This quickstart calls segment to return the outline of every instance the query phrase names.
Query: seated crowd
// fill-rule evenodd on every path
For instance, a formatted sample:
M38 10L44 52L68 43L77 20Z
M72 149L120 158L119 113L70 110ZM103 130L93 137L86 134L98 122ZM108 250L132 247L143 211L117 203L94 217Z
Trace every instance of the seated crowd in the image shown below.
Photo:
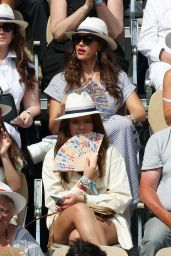
M171 206L169 202L170 188L170 127L163 130L151 136L146 146L142 166L142 170L139 185L139 166L137 162L137 155L140 148L139 135L136 128L138 123L143 123L146 119L146 112L139 97L136 92L136 87L129 81L123 48L124 30L123 18L124 14L123 0L89 0L81 1L68 0L52 1L43 0L36 4L33 0L24 7L22 1L6 0L0 0L0 7L0 158L0 249L7 247L17 247L27 254L35 256L43 255L41 248L29 232L24 228L17 224L17 217L26 204L26 200L19 193L21 185L21 174L26 161L25 153L27 146L22 139L22 131L34 126L34 120L41 112L39 93L39 82L35 74L34 66L28 55L26 48L27 38L26 34L27 20L32 28L32 33L34 40L40 40L39 59L42 70L42 89L48 98L49 104L49 138L48 146L42 150L38 161L42 161L42 177L44 188L45 202L48 212L46 220L49 233L49 250L56 244L70 246L65 255L83 255L82 247L89 252L90 248L99 255L111 255L100 246L110 246L118 244L127 252L134 246L131 233L131 218L138 201L142 200L150 211L150 218L145 225L144 234L140 249L140 256L153 256L162 248L171 246L170 233L170 216ZM157 0L147 0L138 45L140 51L148 58L150 66L150 77L156 90L163 90L163 104L164 114L167 124L171 124L171 93L170 89L171 77L170 61L171 37L171 29L166 23L170 18L171 2L167 0L161 5ZM46 48L45 31L49 14L50 4L50 23L53 39ZM39 11L43 5L44 20L41 33L36 26L36 21L41 20ZM24 20L17 17L13 7L22 12ZM159 9L166 13L164 21L159 14ZM30 156L34 158L34 151L29 146ZM31 16L36 13L35 20L31 23ZM84 150L85 145L89 145L89 151ZM30 15L25 11L30 9ZM7 100L3 101L5 95Z

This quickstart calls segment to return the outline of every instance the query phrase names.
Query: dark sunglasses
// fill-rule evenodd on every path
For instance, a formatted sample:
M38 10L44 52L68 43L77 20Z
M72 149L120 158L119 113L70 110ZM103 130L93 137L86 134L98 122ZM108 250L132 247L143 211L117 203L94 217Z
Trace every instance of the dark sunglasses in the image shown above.
M15 25L16 24L10 23L5 23L1 25L0 24L0 29L3 29L4 32L10 32L14 29Z
M85 45L89 45L94 41L98 41L98 38L96 36L92 35L85 35L83 36L81 35L76 34L72 36L72 42L75 44L79 44L81 40Z

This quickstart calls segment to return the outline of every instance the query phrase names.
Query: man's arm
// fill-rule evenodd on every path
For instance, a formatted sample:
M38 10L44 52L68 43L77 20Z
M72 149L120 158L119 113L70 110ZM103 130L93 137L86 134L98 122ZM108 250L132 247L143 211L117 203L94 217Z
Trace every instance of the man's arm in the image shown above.
M153 214L157 217L163 222L170 228L171 228L171 213L167 211L167 210L161 203L156 191L157 191L158 184L161 176L161 168L148 170L143 171L141 175L140 188L140 194L141 200L145 203L149 210L151 210Z
M4 3L6 3L10 5L12 9L13 8L14 9L15 0L1 0L1 4Z

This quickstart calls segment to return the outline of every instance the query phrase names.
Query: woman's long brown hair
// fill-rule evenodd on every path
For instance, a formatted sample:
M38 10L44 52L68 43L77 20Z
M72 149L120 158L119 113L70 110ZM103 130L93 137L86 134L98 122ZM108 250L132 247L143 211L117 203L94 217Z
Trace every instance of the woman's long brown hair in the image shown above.
M19 82L21 83L25 83L27 87L25 88L30 89L34 89L35 83L36 81L35 76L35 72L34 68L30 66L31 62L25 50L25 40L23 36L21 34L19 26L15 25L13 32L13 37L9 47L10 50L15 52L16 53L16 57L15 62L17 70L20 76L20 78Z
M103 134L104 136L103 140L98 153L98 162L99 174L100 172L99 178L104 176L105 174L105 167L106 153L108 146L108 141L106 133L103 125L102 120L99 114L95 114L93 115L92 116L93 128L93 132L95 132ZM58 137L57 142L55 148L55 152L54 157L59 149L71 136L69 129L69 119L63 119L61 121L58 133ZM61 177L61 180L62 184L65 183L69 183L70 181L69 176L67 172L62 172L60 173Z
M105 85L107 90L111 96L113 96L116 101L116 104L119 104L123 97L121 89L118 87L117 83L118 79L118 75L120 68L119 66L115 64L115 56L114 52L112 52L104 41L100 39L98 39L99 43L101 46L101 50L97 52L97 61L100 71L100 79ZM81 62L77 57L74 51L75 50L73 50L66 67L64 70L64 76L67 83L65 90L66 93L70 92L72 89L79 88L81 85L81 78L83 78L83 72Z

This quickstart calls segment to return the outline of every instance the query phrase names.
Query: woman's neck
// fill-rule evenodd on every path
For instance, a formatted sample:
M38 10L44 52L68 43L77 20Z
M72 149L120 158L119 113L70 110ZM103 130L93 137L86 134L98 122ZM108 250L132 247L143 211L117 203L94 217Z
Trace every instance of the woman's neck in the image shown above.
M84 80L93 79L96 71L97 72L99 71L96 61L94 62L88 63L82 62L83 78Z

